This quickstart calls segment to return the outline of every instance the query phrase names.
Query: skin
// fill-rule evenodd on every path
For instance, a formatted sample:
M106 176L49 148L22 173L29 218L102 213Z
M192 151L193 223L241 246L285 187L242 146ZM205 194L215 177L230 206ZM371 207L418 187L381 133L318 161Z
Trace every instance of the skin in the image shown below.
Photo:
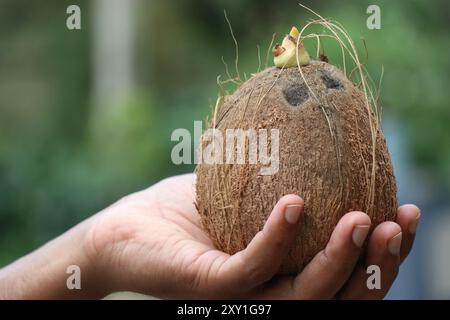
M101 298L114 291L131 291L144 293L163 298L244 298L267 299L379 299L385 296L397 274L400 263L410 251L414 240L414 232L420 217L420 210L415 205L405 205L399 208L397 222L386 222L378 225L369 237L367 251L361 258L362 250L353 240L353 232L357 226L365 228L370 222L370 218L362 212L351 212L342 217L335 229L326 248L313 259L302 272L295 276L274 276L296 235L297 222L289 223L285 216L287 206L294 207L297 214L301 214L303 200L295 195L287 195L281 198L274 208L263 229L254 238L246 249L231 256L216 249L201 228L199 216L194 206L195 192L193 185L196 176L190 174L168 178L145 190L128 196L76 226L37 250L0 270L0 299L40 299ZM381 290L368 290L366 284L367 276L364 265L377 264L381 270ZM69 290L66 285L68 265L79 265L81 272L81 290ZM394 237L401 238L400 254L392 254L387 248Z

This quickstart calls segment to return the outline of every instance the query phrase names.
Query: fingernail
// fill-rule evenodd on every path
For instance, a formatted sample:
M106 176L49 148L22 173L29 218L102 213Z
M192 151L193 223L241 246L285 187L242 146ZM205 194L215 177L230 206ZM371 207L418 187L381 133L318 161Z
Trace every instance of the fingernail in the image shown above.
M370 229L370 225L356 225L354 228L352 235L352 239L354 244L358 247L361 248L367 236Z
M402 237L402 233L400 232L395 236L391 238L388 242L388 250L392 255L397 256L400 254L400 250Z
M295 224L297 223L299 219L302 206L299 204L291 204L293 205L288 205L285 210L285 217L286 221L290 224Z
M416 219L409 224L408 231L411 232L409 233L413 235L417 232L416 231L420 218L420 213L419 213Z

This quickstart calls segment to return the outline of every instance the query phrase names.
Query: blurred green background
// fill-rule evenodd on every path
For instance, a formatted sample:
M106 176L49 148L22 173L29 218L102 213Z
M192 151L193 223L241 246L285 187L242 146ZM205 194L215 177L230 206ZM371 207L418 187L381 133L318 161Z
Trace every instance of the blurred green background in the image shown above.
M293 1L158 0L150 1L101 0L91 1L46 1L0 0L0 267L37 247L125 195L148 186L164 177L194 170L194 165L175 166L171 161L170 152L175 143L170 140L171 132L178 127L193 131L193 120L205 119L217 95L216 76L224 73L223 56L232 70L235 48L223 14L226 9L239 45L239 65L242 75L255 72L258 66L257 45L261 47L263 61L273 33L277 33L276 41L280 42L293 24L300 25L313 16ZM384 68L382 99L384 117L390 126L386 136L397 142L391 148L397 172L404 172L403 176L420 178L411 182L423 187L409 191L410 183L399 181L400 194L407 194L403 199L417 202L433 211L450 211L447 196L450 185L450 92L449 87L450 55L449 22L450 3L444 0L376 1L306 1L302 2L327 17L335 18L347 28L365 56L360 38L365 38L369 53L367 67L375 79L379 78L382 64ZM66 29L66 8L71 4L80 5L82 30ZM381 30L367 30L367 8L372 3L381 7ZM426 275L414 274L424 282L415 289L418 297L433 296L434 289L428 288ZM340 56L336 46L325 44L325 52L333 63L339 64ZM431 273L425 266L416 272ZM314 40L306 45L314 52ZM450 294L449 286L441 294Z

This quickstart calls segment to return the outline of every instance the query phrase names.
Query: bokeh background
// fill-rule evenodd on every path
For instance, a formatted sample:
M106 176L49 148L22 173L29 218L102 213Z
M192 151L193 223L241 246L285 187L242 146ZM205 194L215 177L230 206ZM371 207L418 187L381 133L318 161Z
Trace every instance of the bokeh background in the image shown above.
M34 249L128 193L144 188L167 176L193 171L194 165L174 165L169 157L175 143L169 139L175 128L185 128L193 132L193 121L205 119L218 93L216 76L224 73L222 58L233 67L235 47L223 14L226 9L239 45L239 66L242 76L256 71L258 67L257 44L260 48L263 61L274 31L278 42L294 23L299 25L312 17L294 1L156 0L31 1L21 0L0 0L0 267L5 265ZM450 69L449 2L444 0L378 1L306 1L302 2L327 17L334 17L347 28L365 56L361 39L365 39L369 53L367 67L374 78L379 79L383 64L384 76L382 88L383 123L398 180L400 203L413 202L422 208L422 220L413 252L404 264L388 298L450 298L450 106L449 73ZM66 9L72 3L81 7L81 30L71 31L66 28ZM381 7L381 30L368 30L366 9L372 3ZM339 50L330 44L325 46L325 52L333 64L339 64Z

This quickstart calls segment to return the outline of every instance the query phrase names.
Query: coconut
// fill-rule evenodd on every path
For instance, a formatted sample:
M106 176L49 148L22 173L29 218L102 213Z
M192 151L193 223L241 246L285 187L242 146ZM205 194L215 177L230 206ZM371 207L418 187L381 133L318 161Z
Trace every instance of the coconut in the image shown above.
M324 61L311 61L308 65L297 68L268 68L254 75L244 83L231 95L223 97L221 107L217 109L209 126L224 133L228 129L256 130L263 129L277 129L279 133L278 170L275 174L261 175L262 163L204 163L197 165L196 203L203 227L217 248L230 254L243 250L263 227L274 206L281 197L287 194L297 194L305 200L304 210L298 225L298 234L295 243L281 265L279 274L292 274L300 272L317 253L324 249L336 224L345 213L352 211L364 211L370 216L373 228L383 221L395 219L397 206L396 183L385 139L377 116L371 107L365 94L336 67ZM199 144L204 148L211 140L203 138ZM274 145L272 140L269 149Z

